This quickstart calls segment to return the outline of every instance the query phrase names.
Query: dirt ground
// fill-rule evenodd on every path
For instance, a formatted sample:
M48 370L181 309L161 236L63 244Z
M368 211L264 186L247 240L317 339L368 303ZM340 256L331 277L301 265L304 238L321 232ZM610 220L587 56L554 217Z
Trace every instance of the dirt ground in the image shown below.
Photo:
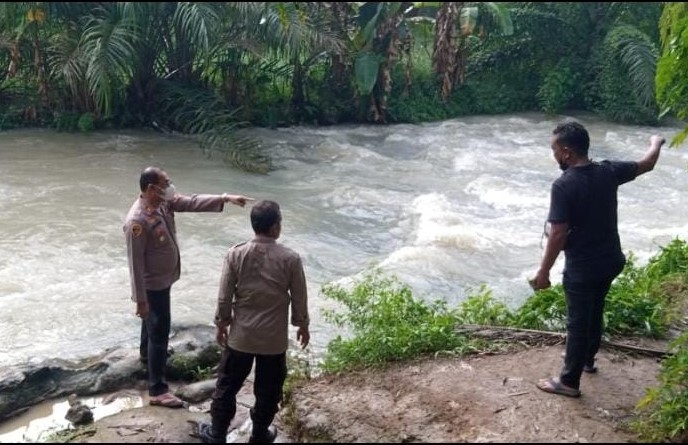
M598 374L583 374L580 399L544 393L534 386L538 379L558 374L562 364L562 345L523 348L509 353L458 358L443 357L392 366L384 371L351 373L335 377L321 377L307 382L292 393L295 410L282 409L275 421L281 432L276 442L304 442L308 439L326 442L537 442L597 442L601 443L638 442L638 438L628 430L627 425L636 404L647 388L656 385L659 368L659 359L603 349L597 357ZM207 402L184 409L172 410L167 408L144 406L101 419L72 442L200 442L191 436L193 420L209 419ZM253 402L249 381L240 394L239 409L227 442L246 442L250 433L248 409ZM297 428L290 433L285 424L295 424Z

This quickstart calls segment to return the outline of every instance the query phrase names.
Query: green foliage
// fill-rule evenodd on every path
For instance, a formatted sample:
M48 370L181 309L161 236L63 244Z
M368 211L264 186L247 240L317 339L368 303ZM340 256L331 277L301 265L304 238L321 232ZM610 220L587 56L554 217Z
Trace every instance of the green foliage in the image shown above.
M610 43L597 48L591 60L591 72L596 73L594 77L587 86L585 99L587 107L594 112L611 121L633 124L651 125L657 123L657 114L655 110L644 105L633 89L628 71L622 63L616 49Z
M537 93L538 104L545 113L556 114L568 108L576 92L576 87L579 81L579 77L573 69L569 60L562 60L550 71L546 74L540 87Z
M340 327L350 327L351 338L345 339L339 336L329 343L323 367L324 371L337 372L359 366L379 366L386 362L413 358L423 354L443 352L462 353L476 350L480 344L455 334L454 327L458 324L479 324L554 331L566 331L566 304L562 284L536 292L513 312L504 303L495 301L486 285L470 296L455 310L449 309L444 301L437 300L429 304L413 297L410 288L392 277L385 277L376 268L348 289L334 285L323 286L324 296L343 305L345 312L324 311L325 319ZM614 335L626 334L656 337L662 337L683 312L688 301L688 246L683 240L676 239L666 246L643 267L635 266L632 254L622 272L612 285L606 300L605 315L605 332Z
M50 430L46 431L46 436L39 438L38 442L51 443L77 443L86 440L97 432L97 428L93 423L88 425L80 426L54 431Z
M66 112L56 112L54 118L53 124L55 129L59 132L75 132L79 126L80 114L76 112Z
M323 287L323 296L342 304L346 308L346 312L323 311L325 319L340 327L346 325L351 326L353 337L345 340L340 335L329 343L326 356L322 366L325 371L336 372L359 366L368 367L380 366L388 362L412 358L424 354L441 352L461 353L471 349L471 343L453 333L457 319L455 313L447 309L445 302L439 300L428 304L414 298L409 287L402 284L394 278L383 277L379 271L369 273L349 290L337 285L327 285Z
M196 366L196 368L191 371L191 376L193 381L201 381L209 379L214 375L215 371L215 366Z
M611 335L637 335L661 338L666 334L670 325L676 321L684 303L688 300L688 276L685 271L688 266L688 244L681 240L675 239L649 260L648 264L642 267L637 266L632 252L629 256L624 269L612 285L607 295L604 314L605 332ZM564 331L566 326L566 306L563 286L559 284L548 289L537 291L518 308L511 320L512 325L524 328L544 330Z
M688 71L688 4L684 2L668 2L664 4L660 24L661 46L661 56L657 66L656 85L657 99L661 106L662 115L669 113L684 121L688 118L688 83L685 76ZM672 146L680 145L688 135L688 125L671 141Z
M560 283L550 288L537 291L530 297L516 311L513 318L513 325L519 327L529 329L561 331L565 330L566 324L566 305L563 287Z
M638 434L643 441L654 443L665 442L684 443L688 442L688 333L684 333L670 344L670 355L662 360L658 380L660 385L647 389L645 396L636 404L640 415L631 424L632 429Z
M167 375L170 379L184 381L198 381L207 379L213 374L221 356L221 351L218 345L212 345L199 352L174 353L168 358L166 372Z
M88 112L81 114L78 120L76 125L81 132L87 133L92 131L95 127L95 119L93 113Z
M477 294L469 296L460 306L457 321L462 324L494 325L495 326L511 324L512 315L507 306L503 303L494 301L491 291L484 284L479 290Z
M22 111L18 106L13 104L3 107L0 111L0 131L5 130L21 127L25 124Z
M643 267L636 267L634 258L631 254L623 271L610 289L605 310L605 323L610 334L640 334L652 337L663 337L671 324L677 320L682 309L680 305L688 296L688 243L675 238L656 255Z
M454 89L447 101L443 101L437 89L431 75L419 79L412 85L407 94L403 93L401 86L394 90L394 94L390 96L388 106L389 121L400 123L415 123L437 121L472 114L477 109L470 88L462 88Z
M601 114L606 119L639 124L656 124L658 111L653 102L654 47L659 38L657 23L663 4L616 2L466 2L454 24L462 66L449 62L446 70L465 69L465 82L456 81L450 96L443 98L433 67L434 20L440 3L357 2L190 3L186 2L24 3L0 3L0 99L0 128L49 124L63 131L89 131L97 126L155 126L197 135L206 154L218 155L235 167L260 172L270 171L270 162L255 142L237 138L235 130L246 124L273 127L297 124L331 124L366 121L373 107L390 122L424 122L477 114L492 114L539 110L555 113L578 107ZM662 55L657 72L656 85L663 112L688 118L683 75L686 71L686 6L667 2L662 19ZM183 95L164 90L169 83L187 91ZM93 113L93 126L86 116L74 120L73 113ZM27 13L35 9L42 14L27 20ZM453 49L443 53L450 61Z

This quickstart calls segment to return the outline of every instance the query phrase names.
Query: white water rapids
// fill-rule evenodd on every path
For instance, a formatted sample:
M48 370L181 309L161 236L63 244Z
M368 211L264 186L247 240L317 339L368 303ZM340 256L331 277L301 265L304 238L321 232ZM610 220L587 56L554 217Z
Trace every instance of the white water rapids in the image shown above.
M549 185L560 173L549 148L552 127L564 117L527 114L490 117L472 117L420 125L352 126L250 130L273 153L277 169L267 176L239 172L203 155L194 140L148 132L100 132L86 135L57 133L49 130L14 130L0 133L0 339L0 367L55 357L75 360L116 346L137 347L140 321L133 314L122 222L137 193L140 169L153 164L166 168L180 193L239 193L280 202L284 217L282 242L302 254L309 284L313 350L322 351L337 332L323 320L320 310L333 305L319 293L323 283L352 281L374 263L412 286L416 296L428 299L443 298L454 306L485 283L496 298L515 307L532 294L525 280L535 272L542 254L540 240L549 202ZM223 214L177 214L183 277L172 287L172 324L212 324L223 254L229 246L252 237L247 209L229 205ZM624 251L632 251L642 263L675 237L688 238L686 207L688 150L665 147L655 170L622 187L619 194L619 228ZM639 159L648 147L650 134L661 133L669 140L680 128L656 128L610 124L589 116L579 118L591 132L593 158ZM559 282L563 254L552 275Z

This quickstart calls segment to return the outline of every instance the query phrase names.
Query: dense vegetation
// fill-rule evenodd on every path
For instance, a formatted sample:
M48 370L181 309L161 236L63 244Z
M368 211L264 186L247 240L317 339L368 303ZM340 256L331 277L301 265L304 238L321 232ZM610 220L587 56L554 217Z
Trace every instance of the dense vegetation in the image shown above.
M609 121L655 125L663 115L688 119L688 6L684 3L635 2L39 2L0 2L0 130L28 126L47 126L62 131L90 131L103 128L146 128L197 135L202 149L244 169L263 173L272 167L256 141L238 137L241 126L325 125L355 122L387 123L438 120L468 115L534 111L553 113L586 109ZM352 326L354 338L332 342L326 368L334 371L353 365L371 365L437 351L467 352L482 346L452 334L456 322L490 323L561 330L564 310L560 287L536 293L516 312L493 300L487 287L455 310L439 302L429 304L416 300L404 285L374 275L351 291L328 287L327 293L350 309L347 314L330 314L334 322ZM605 319L608 333L662 336L675 316L676 303L685 300L687 247L677 240L645 267L637 267L631 260L610 293ZM663 363L662 386L648 395L642 405L646 414L639 426L648 440L685 440L688 406L686 337L674 342L675 354ZM672 141L678 145L688 134L688 127Z
M541 110L551 114L570 109L590 110L610 120L630 123L655 124L659 113L654 94L654 80L660 40L659 25L662 3L454 2L217 2L199 3L177 2L5 2L0 8L0 129L31 125L49 126L66 131L89 131L96 128L149 127L198 135L203 149L224 154L231 163L247 170L264 171L271 167L255 141L239 139L235 130L242 125L275 126L305 123L311 124L420 122L469 115Z

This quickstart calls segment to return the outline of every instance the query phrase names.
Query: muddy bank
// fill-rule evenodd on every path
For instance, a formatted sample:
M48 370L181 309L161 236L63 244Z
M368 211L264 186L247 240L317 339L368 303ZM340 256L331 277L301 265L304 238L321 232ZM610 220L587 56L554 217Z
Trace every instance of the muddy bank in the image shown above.
M659 359L603 349L599 355L597 374L584 374L581 388L583 395L577 399L544 393L534 386L539 378L558 374L561 364L562 345L538 347L521 347L509 353L468 357L443 357L393 365L384 370L347 373L339 376L326 376L306 381L292 390L290 404L281 408L275 423L280 427L279 442L508 442L551 442L633 443L639 440L628 426L634 415L635 405L648 388L657 384ZM208 418L209 400L178 410L145 406L107 417L90 426L87 434L72 438L71 442L200 442L192 434L192 422ZM245 442L250 434L249 408L253 403L250 381L246 383L239 398L238 412L227 442Z

